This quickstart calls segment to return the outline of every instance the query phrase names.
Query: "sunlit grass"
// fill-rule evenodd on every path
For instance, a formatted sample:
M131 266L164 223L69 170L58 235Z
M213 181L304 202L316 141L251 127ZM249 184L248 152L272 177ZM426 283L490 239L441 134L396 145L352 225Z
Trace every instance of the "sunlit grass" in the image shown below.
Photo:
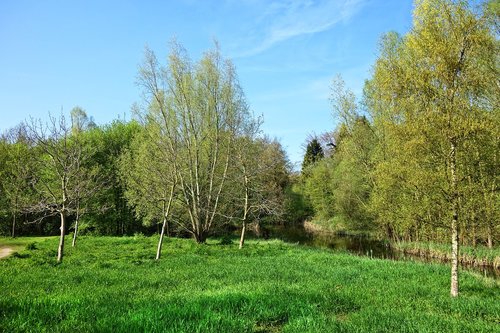
M457 299L449 298L449 269L443 265L377 260L286 244L279 241L249 241L243 250L237 250L237 244L221 245L219 240L210 240L207 245L197 245L191 240L167 239L161 262L154 261L157 237L81 237L76 249L68 247L62 265L56 265L57 238L35 242L35 246L0 262L0 331L13 332L302 332L500 332L500 287L496 281L465 273L461 274L461 296Z

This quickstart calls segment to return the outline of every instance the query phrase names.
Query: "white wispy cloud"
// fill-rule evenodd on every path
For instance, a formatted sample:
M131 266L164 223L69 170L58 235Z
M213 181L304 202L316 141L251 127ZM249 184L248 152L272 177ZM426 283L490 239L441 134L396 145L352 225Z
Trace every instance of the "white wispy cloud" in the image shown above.
M264 2L262 13L255 21L255 27L250 31L245 44L254 44L255 46L238 53L236 57L246 57L258 54L270 48L279 43L298 36L313 34L329 30L335 25L352 17L368 0L333 0L315 1L293 0L288 0L284 1Z

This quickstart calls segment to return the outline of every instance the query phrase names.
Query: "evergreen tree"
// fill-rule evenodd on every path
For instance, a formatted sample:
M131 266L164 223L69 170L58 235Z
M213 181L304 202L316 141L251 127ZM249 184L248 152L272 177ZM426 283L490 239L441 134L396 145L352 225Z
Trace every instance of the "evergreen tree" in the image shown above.
M303 172L311 165L317 162L323 158L324 157L324 153L322 148L317 138L313 138L307 145L302 165L302 170Z

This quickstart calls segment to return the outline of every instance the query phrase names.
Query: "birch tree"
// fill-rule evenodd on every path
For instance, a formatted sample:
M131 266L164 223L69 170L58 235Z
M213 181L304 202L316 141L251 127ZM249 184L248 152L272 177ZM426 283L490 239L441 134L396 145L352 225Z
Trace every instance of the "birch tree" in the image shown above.
M394 184L404 184L408 192L416 206L408 212L414 212L421 202L431 202L430 210L439 209L438 220L447 219L452 251L451 280L450 294L454 297L458 295L459 228L461 216L460 203L465 195L462 190L466 178L466 156L471 153L464 148L492 121L499 121L495 116L498 112L498 63L497 58L498 44L485 18L472 12L465 1L437 0L421 0L416 2L412 31L400 39L389 39L385 49L375 66L374 77L370 84L374 96L383 102L374 103L383 106L376 111L375 122L384 126L386 156L398 164L388 164L394 170L396 165L400 165L401 175L396 175ZM385 174L380 172L379 186ZM417 164L405 163L404 158L409 162L417 160ZM427 215L424 210L417 215ZM402 207L411 207L406 203Z

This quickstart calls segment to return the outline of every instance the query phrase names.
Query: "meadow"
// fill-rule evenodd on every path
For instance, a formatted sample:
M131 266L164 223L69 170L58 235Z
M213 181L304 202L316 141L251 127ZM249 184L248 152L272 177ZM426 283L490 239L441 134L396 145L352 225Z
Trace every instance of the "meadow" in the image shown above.
M276 241L249 240L243 250L238 250L236 241L210 239L204 246L187 239L166 239L161 261L154 260L157 237L81 237L76 248L67 247L64 262L56 264L57 238L16 240L26 246L0 262L0 331L5 332L500 332L500 282L469 272L461 272L460 297L452 299L449 294L449 267L445 265L372 259L324 249L315 249ZM0 246L9 239L0 238Z

